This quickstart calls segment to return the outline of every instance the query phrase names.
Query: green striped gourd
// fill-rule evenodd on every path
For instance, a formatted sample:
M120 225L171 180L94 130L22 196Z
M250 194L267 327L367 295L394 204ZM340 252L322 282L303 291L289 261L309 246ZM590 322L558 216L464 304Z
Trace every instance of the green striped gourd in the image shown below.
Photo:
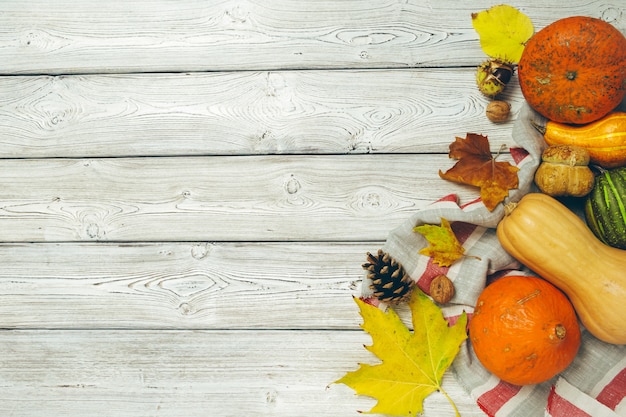
M587 198L585 206L585 214L589 227L598 238L607 245L622 249L626 249L626 167L621 167L616 169L603 171L596 177L593 189Z

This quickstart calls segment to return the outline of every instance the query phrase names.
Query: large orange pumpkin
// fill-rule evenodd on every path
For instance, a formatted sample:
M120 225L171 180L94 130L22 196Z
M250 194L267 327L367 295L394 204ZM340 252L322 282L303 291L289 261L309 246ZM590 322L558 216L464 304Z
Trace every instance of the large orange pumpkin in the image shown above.
M534 34L526 44L518 66L518 75L522 93L531 107L550 120L563 123L584 124L600 119L618 106L626 93L626 37L612 25L599 19L581 16L575 16L558 20Z
M574 359L580 345L580 330L575 312L572 305L563 293L550 283L538 277L518 276L509 276L497 280L485 288L479 297L469 325L470 340L476 355L485 368L502 380L517 385L537 384L548 380L565 369Z

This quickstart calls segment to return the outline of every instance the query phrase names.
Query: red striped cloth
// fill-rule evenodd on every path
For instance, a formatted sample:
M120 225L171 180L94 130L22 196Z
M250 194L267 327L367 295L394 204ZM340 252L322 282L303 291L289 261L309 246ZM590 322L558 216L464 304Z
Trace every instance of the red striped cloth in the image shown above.
M478 373L476 368L482 367L470 349L462 349L453 366L456 377L488 417L529 416L571 417L607 417L626 416L626 346L609 345L596 339L587 332L583 332L583 345L588 345L590 352L584 349L572 366L561 375L546 383L534 386L516 386L500 380L483 369ZM532 274L512 259L498 263L495 270L478 268L479 280L472 271L477 271L472 258L454 264L450 267L442 267L432 263L431 258L419 254L415 269L410 272L419 287L428 294L431 280L439 274L446 274L454 283L458 293L468 296L466 282L472 280L480 283L478 287L483 287L493 280L509 274ZM495 232L491 229L463 222L452 222L451 226L469 254L478 254L471 249L486 243L494 246ZM444 315L452 326L463 311L467 313L470 319L474 304L461 304L457 303L442 308ZM590 376L580 375L576 378L585 382L593 381L593 385L584 390L571 385L566 378L569 373L575 376L590 369L600 369L601 373ZM369 297L368 283L365 279L362 296ZM437 203L447 204L455 198L447 196ZM492 260L483 256L481 262L489 264ZM385 307L373 300L368 300L373 304ZM471 297L477 297L476 290Z
M383 249L401 263L420 288L428 294L430 282L436 275L445 274L454 282L455 295L450 304L443 308L444 316L453 323L464 310L470 319L476 299L489 282L507 274L532 274L527 269L504 251L497 239L495 228L504 214L502 204L490 213L479 198L462 204L455 195L448 195L424 209L418 211L403 224L389 233ZM526 386L516 386L503 382L483 368L472 350L469 341L460 351L452 366L452 370L457 380L475 400L485 415L492 417L531 417L538 416L561 417L605 417L626 416L626 345L612 345L600 341L583 329L580 349L574 362L561 374L542 384ZM508 158L519 167L519 188L510 192L508 201L518 201L525 193L534 192L533 177L545 145L542 136L526 121L540 117L524 105L512 134L518 146L512 148ZM423 224L439 224L442 217L447 219L468 256L457 261L449 267L442 267L433 263L431 258L418 253L429 243L419 234L412 231L415 226ZM369 282L364 278L361 296L366 299L370 297Z
M597 400L611 409L616 411L620 410L626 413L626 403L625 399L626 393L626 358L615 367L612 370L596 389L599 392L594 396Z
M623 415L624 408L611 401L604 403L600 397L596 397L594 401L586 395L563 379L559 379L551 389L549 394L546 415L552 417L615 417ZM617 390L621 391L622 403L624 395L624 380L614 380L601 389ZM623 375L625 371L623 367L619 372Z

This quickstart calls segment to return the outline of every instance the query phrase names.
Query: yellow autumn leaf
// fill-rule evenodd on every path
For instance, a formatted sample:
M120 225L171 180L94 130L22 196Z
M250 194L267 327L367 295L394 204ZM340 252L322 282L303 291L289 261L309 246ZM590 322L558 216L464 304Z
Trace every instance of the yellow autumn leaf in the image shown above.
M412 230L421 234L429 241L429 246L420 250L419 253L433 258L433 262L443 266L449 266L458 259L464 256L464 249L456 237L449 223L445 218L441 218L441 225L423 224L425 225L417 226Z
M481 47L486 54L493 58L501 60L508 63L517 63L520 59L526 43L534 33L534 27L529 17L510 5L502 4L480 12L472 14L472 23L474 28L479 35Z
M395 311L390 308L384 311L359 299L355 298L364 321L361 327L372 336L373 345L365 347L377 356L383 362L375 365L363 364L355 371L349 372L335 383L345 384L355 390L357 394L369 396L377 399L377 404L368 412L396 416L415 416L423 413L423 400L434 391L440 391L448 400L459 417L459 412L453 401L441 385L444 373L452 363L458 352L461 344L467 337L466 328L467 318L464 312L454 326L449 326L436 304L418 288L413 291L409 304L412 315L413 333L405 326Z

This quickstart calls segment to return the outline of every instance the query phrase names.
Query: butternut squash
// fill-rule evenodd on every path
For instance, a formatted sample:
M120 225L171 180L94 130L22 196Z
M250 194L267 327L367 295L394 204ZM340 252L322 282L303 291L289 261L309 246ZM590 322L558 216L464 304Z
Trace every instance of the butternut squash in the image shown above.
M556 199L543 193L531 193L524 196L517 204L513 203L506 206L506 214L497 227L497 235L501 244L506 251L537 274L563 291L570 299L581 321L590 333L599 339L612 344L626 344L626 251L610 247L599 241L592 233L583 220Z
M626 112L613 112L599 120L589 124L576 126L549 121L544 124L532 122L534 127L543 134L545 140L548 145L574 145L586 148L590 155L591 163L607 168L613 168L626 165Z

